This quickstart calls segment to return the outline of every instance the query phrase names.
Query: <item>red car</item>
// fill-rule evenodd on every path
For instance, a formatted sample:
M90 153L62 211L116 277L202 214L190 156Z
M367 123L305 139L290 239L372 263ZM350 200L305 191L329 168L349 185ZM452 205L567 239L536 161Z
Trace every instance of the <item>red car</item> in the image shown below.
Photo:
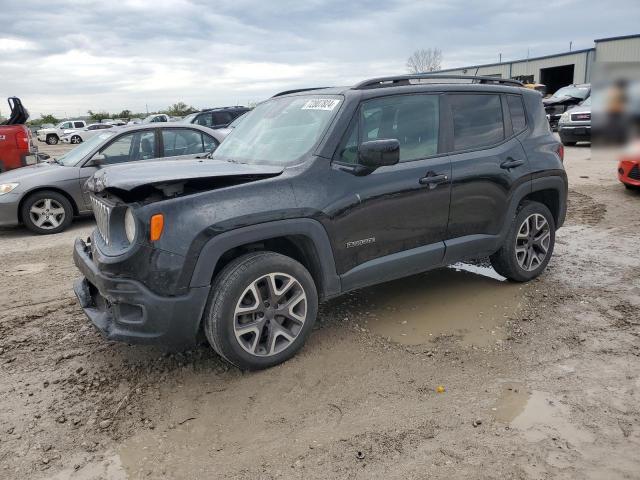
M5 122L0 124L0 173L6 171L28 165L36 161L34 154L31 131L24 125L29 115L18 98L12 97L8 99L11 110L11 114L9 119Z
M620 160L618 167L618 179L624 184L626 188L635 189L640 189L640 142L635 142L625 153Z

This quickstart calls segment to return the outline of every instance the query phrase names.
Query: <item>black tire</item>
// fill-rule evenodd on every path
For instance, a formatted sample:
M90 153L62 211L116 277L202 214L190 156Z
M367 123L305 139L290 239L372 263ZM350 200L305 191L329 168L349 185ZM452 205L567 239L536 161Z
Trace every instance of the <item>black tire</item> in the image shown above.
M49 134L46 138L46 143L49 145L55 145L57 144L59 140L57 135L53 134Z
M638 191L640 191L640 186L637 186L629 184L623 183L623 184L627 190Z
M72 223L74 211L70 201L63 195L57 192L48 190L43 190L30 195L23 203L20 210L21 220L26 227L33 232L40 235L55 234L63 231ZM35 214L31 211L33 207L41 209L46 208L47 200L51 207L48 212L42 213L49 218L43 223L38 226ZM56 213L62 209L64 213Z
M562 141L562 144L565 146L574 146L578 143L574 141Z
M274 252L263 251L246 254L230 262L217 276L213 284L203 319L205 336L212 347L223 359L243 370L257 370L271 367L287 360L296 354L304 344L313 327L317 315L318 305L317 291L313 279L305 267L291 258ZM261 355L249 352L241 344L241 339L236 338L236 310L240 305L248 289L260 279L272 273L284 274L296 280L306 298L305 302L306 316L295 337L283 350L267 355ZM260 334L255 336L254 352L261 341L262 336L269 331L269 320L265 320L266 314L256 313L265 318L251 321L251 323L262 321L267 323L259 327ZM277 334L264 340L275 339L271 344L275 345ZM281 317L278 326L283 325L287 320ZM262 306L261 299L256 299L256 305ZM276 323L275 318L270 321Z
M70 139L70 143L73 144L78 144L82 143L83 140L82 139L79 135L73 135Z
M524 201L520 206L505 238L504 244L497 252L490 256L491 263L496 272L511 281L520 282L525 282L537 277L544 271L553 253L555 241L555 222L553 216L550 211L545 205L538 202L528 201ZM531 269L529 270L520 265L516 252L516 238L525 221L535 214L540 215L546 220L548 226L549 240L547 250L545 255L541 262L534 267L530 262ZM524 262L526 263L527 255L531 255L526 247L521 247L527 250ZM536 251L535 256L539 255Z

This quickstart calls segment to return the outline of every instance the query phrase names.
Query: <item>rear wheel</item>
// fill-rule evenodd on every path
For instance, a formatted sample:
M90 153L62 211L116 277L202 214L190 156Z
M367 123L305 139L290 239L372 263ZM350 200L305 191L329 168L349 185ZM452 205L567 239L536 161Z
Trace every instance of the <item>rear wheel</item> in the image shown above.
M82 143L82 139L81 137L77 135L73 135L70 139L70 143L74 144L78 144Z
M33 194L26 199L22 205L21 210L21 218L25 226L33 232L39 234L51 234L58 233L64 230L71 224L73 217L73 208L69 200L63 195L54 191L41 191Z
M494 254L490 258L493 268L501 275L512 281L523 282L528 281L540 275L547 265L552 255L555 242L555 221L549 209L543 204L536 202L524 202L520 207L507 234L504 245Z
M55 145L57 144L59 139L58 139L57 135L53 134L49 134L51 135L47 135L46 139L46 143L50 145Z
M304 266L289 257L272 252L255 252L240 257L230 263L217 276L211 291L204 318L204 332L213 349L228 362L242 369L253 370L267 368L286 361L299 351L311 331L317 315L318 302L316 288L311 276Z

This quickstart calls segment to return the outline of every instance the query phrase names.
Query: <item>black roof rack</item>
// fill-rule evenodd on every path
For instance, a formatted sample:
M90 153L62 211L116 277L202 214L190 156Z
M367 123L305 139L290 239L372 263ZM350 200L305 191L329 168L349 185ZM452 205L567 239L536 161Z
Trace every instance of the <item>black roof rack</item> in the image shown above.
M315 87L311 88L304 88L288 90L280 92L274 95L270 98L273 98L290 94L298 93L307 91L325 89L331 87Z
M470 83L475 84L498 84L522 87L523 85L520 81L509 79L503 79L498 77L480 76L450 75L428 74L410 74L412 75L393 76L370 79L359 83L351 88L357 90L376 88L381 88L395 86L414 85L418 83L411 80L426 80L431 82L422 82L425 83L463 83L461 82L448 82L448 80L466 80Z

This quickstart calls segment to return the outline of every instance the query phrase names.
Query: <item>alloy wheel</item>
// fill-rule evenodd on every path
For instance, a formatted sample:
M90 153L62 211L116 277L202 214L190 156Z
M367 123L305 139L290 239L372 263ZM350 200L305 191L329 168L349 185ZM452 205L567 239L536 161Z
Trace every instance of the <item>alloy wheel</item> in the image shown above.
M30 218L34 225L45 230L51 230L59 227L64 222L66 214L65 210L61 204L54 199L49 198L45 198L36 201L31 207L29 211Z
M72 144L79 144L80 142L80 137L78 136L72 136L70 141L71 141Z
M280 353L289 347L296 339L301 332L307 316L307 296L300 282L291 275L283 273L270 273L255 280L245 289L237 303L234 313L233 325L236 339L242 348L251 355L267 357Z
M524 220L519 229L516 237L515 252L517 263L524 271L534 271L543 263L548 253L551 239L551 233L549 224L546 218L540 214L536 213L530 215Z

